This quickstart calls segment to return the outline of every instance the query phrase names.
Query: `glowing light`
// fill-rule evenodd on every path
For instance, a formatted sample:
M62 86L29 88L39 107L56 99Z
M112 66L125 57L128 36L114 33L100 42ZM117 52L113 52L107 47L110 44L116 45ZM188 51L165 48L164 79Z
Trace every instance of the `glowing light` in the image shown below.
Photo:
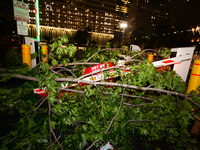
M127 27L127 23L121 23L120 26L122 28L126 28Z
M193 28L192 27L193 36L194 34L195 29Z
M200 31L200 30L198 26L196 27L196 31L198 31L200 35Z

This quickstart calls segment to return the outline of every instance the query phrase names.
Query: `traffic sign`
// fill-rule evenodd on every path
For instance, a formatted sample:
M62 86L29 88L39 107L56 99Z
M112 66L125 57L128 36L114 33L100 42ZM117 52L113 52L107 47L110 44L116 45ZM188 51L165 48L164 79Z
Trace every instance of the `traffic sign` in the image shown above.
M14 17L15 20L26 21L24 22L29 22L29 8L28 4L15 0L13 0Z
M28 31L27 22L17 20L17 33L20 35L28 35Z

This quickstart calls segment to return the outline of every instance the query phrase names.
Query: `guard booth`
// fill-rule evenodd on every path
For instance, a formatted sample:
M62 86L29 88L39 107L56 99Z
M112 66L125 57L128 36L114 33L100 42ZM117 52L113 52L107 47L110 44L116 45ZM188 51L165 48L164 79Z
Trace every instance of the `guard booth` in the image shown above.
M39 43L37 40L38 39L27 37L25 37L25 44L30 45L31 50L31 54L35 53L36 52L39 56L39 57L36 58L31 60L31 64L32 68L36 66L36 63L37 65L40 61L40 56Z

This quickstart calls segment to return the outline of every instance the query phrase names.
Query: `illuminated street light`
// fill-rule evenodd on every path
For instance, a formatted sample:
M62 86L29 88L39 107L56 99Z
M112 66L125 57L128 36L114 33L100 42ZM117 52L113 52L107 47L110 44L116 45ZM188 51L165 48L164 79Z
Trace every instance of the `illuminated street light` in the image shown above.
M120 26L121 28L125 29L127 27L127 23L121 23Z
M191 30L193 34L194 35L195 35L195 31L199 33L200 35L200 29L197 25L196 29L194 28L191 29Z
M198 31L200 35L200 29L197 25L196 30L197 31Z

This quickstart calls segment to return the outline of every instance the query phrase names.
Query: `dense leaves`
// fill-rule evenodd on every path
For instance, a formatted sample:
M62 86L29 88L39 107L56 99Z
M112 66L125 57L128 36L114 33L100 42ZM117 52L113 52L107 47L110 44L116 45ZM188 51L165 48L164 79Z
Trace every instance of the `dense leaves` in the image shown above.
M189 120L195 115L190 113L192 107L199 111L199 107L190 102L194 100L199 105L199 97L198 93L194 93L190 99L184 95L186 89L186 85L176 73L172 71L162 72L157 71L152 64L146 60L142 53L131 53L126 50L107 48L102 50L100 46L97 50L91 49L83 58L85 59L77 61L73 58L76 51L73 44L69 44L67 36L59 37L52 45L49 55L49 64L43 62L34 68L28 71L28 75L38 77L40 81L37 86L45 89L47 95L37 100L27 99L27 96L31 97L32 83L26 83L26 88L22 87L16 90L1 89L1 113L5 113L9 112L12 116L14 111L19 113L19 119L16 124L15 129L1 139L1 149L8 149L84 149L101 146L109 141L114 145L123 149L134 149L134 144L130 141L136 134L144 138L149 141L163 140L170 144L176 149L183 149L182 141L188 142L192 139L188 131ZM129 60L126 64L130 70L128 73L122 68L116 67L112 73L109 72L109 64L104 74L104 80L97 82L87 82L78 77L84 74L84 69L92 65L88 63L96 62L105 63L112 62L117 65L117 60L120 59L120 54L129 54L138 60ZM61 88L64 85L68 87L65 89Z

